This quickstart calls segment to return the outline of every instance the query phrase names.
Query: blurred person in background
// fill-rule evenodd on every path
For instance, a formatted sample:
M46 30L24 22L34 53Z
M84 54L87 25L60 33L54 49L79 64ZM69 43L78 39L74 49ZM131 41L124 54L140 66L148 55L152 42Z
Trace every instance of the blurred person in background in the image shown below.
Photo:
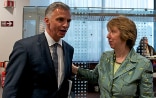
M141 39L138 47L137 48L136 52L139 53L144 56L151 56L156 55L155 49L150 45L149 45L147 37L142 37L142 39Z

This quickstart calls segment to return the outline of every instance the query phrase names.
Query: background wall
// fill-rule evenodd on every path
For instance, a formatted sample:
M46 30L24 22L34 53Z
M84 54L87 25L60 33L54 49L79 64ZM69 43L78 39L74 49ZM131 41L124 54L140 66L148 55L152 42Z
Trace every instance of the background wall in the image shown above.
M74 7L99 7L116 8L122 8L122 6L125 7L142 8L153 8L153 2L154 0L117 0L97 0L97 2L94 2L94 0L14 0L15 2L15 7L13 8L4 8L4 1L6 0L0 0L0 21L14 21L14 26L12 27L1 27L0 25L0 61L8 61L10 52L11 52L14 42L22 38L23 18L23 6L46 6L52 2L57 1L61 1L68 4L69 6ZM153 41L151 38L151 45L153 45ZM139 23L139 27L142 27L141 23ZM116 3L116 2L120 2L121 3ZM138 30L142 30L144 29L140 29ZM134 3L129 3L132 2Z
M155 17L156 16L151 17L153 12L151 9L153 8L153 4L152 0L140 0L108 0L98 0L95 2L92 0L58 0L67 4L71 7L72 11L72 19L70 27L66 35L63 39L73 46L74 48L74 54L73 61L98 61L100 57L102 52L109 50L112 50L108 42L106 37L108 32L106 26L107 22L116 15L123 14L127 16L135 22L137 26L138 31L137 38L134 48L135 50L138 46L141 38L146 36L149 40L148 39L149 44L153 46L153 17ZM57 0L49 0L49 4L47 3L48 1L41 0L38 2L35 0L30 0L30 6L24 7L24 27L23 38L31 36L44 32L44 20L43 22L44 15L44 11L48 5ZM116 2L118 1L119 3Z
M13 8L5 8L4 5L4 1L6 0L0 0L0 22L3 21L13 21L13 27L1 27L0 25L0 61L8 61L9 57L9 55L12 50L13 45L15 42L16 41L22 38L22 32L23 22L22 24L23 20L23 6L28 6L29 4L29 0L14 0L15 2L15 7Z

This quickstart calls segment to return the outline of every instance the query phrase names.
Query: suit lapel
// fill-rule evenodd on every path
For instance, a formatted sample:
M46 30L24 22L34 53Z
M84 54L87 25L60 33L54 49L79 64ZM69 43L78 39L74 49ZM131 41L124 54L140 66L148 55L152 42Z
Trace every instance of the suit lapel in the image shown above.
M68 71L67 72L68 66L67 67L68 64L67 63L68 59L67 61L68 57L67 58L68 54L66 43L62 40L63 55L64 65L64 73L65 71L64 78L65 78Z
M47 40L44 34L43 32L39 37L39 40L38 40L41 50L41 55L42 55L44 59L47 64L47 66L51 69L49 70L50 74L55 74L55 71L52 71L52 69L55 69L53 63L51 55L48 44ZM53 78L53 77L52 76L52 78Z
M112 57L108 57L109 61L108 64L105 64L110 66L107 66L107 72L108 70L107 74L108 72L108 77L110 80L111 82L113 80L114 74L113 70L114 66L113 68L114 64L113 66L114 62L114 57L113 56L114 52L112 52L110 56ZM109 58L110 58L110 59L109 60Z
M132 62L126 61L120 66L120 67L117 71L114 76L114 79L125 73L134 68L135 68L134 64L130 63Z
M120 76L120 75L124 75L122 74L129 72L129 70L133 69L134 67L135 69L135 63L137 62L136 59L137 61L135 51L134 49L131 49L130 53L128 55L125 60L121 65L117 71L114 76L114 79Z

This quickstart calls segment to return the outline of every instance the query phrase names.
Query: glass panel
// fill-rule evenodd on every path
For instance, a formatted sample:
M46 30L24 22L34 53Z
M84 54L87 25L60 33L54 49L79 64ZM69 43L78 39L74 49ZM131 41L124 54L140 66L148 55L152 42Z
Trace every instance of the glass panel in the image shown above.
M104 0L103 4L104 2L103 7L108 8L142 8L153 9L154 7L154 0Z
M36 33L36 21L34 20L24 20L24 25L23 38L30 37L28 36L36 35L35 31Z
M147 9L120 9L118 8L114 9L108 8L106 9L102 8L82 7L73 7L75 8L71 8L72 14L72 20L71 25L66 35L63 39L73 46L75 48L74 57L73 61L98 61L103 51L111 50L106 37L107 37L107 30L106 25L109 20L114 17L118 15L124 15L128 17L134 21L136 23L138 31L138 34L136 43L134 47L136 50L136 48L139 44L140 39L145 36L149 39L149 44L153 46L154 25L155 19L155 13L153 10ZM44 32L45 25L43 21L45 7L25 7L24 10L24 22L23 38L37 34Z
M63 2L67 4L71 7L96 7L111 8L142 8L153 9L154 7L154 0L95 0L97 1L93 0L46 0L46 3L45 0L30 0L30 6L47 6L53 2L58 1L59 1Z

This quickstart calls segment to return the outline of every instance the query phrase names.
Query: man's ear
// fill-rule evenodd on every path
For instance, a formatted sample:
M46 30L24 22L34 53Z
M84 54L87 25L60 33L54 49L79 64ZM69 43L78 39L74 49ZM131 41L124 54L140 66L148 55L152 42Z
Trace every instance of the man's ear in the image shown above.
M49 20L46 16L44 19L44 22L47 24L49 24Z

